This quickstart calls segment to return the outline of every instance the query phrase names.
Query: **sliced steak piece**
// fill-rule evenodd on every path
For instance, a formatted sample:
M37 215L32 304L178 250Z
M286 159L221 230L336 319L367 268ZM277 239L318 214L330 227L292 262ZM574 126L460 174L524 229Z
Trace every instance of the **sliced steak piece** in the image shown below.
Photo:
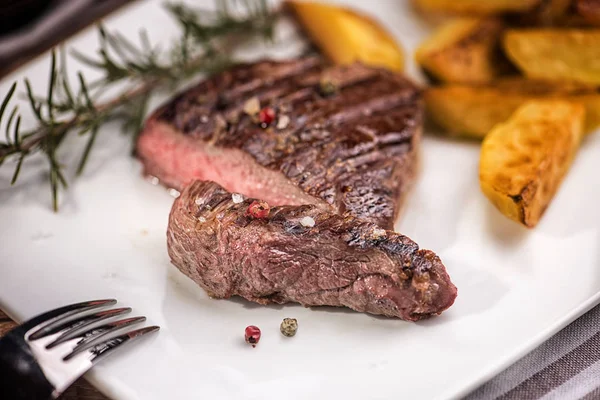
M317 57L283 62L267 61L241 65L198 84L158 109L147 121L137 143L137 153L144 165L146 173L157 177L166 185L181 190L193 180L213 180L229 190L264 199L274 205L314 204L365 219L392 230L402 197L414 179L417 149L422 125L422 108L420 92L415 85L401 75L356 64L349 66L326 67ZM248 113L250 106L258 101L261 107L272 107L276 117L270 125L261 125L256 116Z
M420 250L417 244L407 237L381 228L374 224L351 216L343 216L312 205L272 207L266 217L260 218L247 214L253 199L240 200L214 182L195 181L186 188L174 203L170 216L168 230L168 250L173 264L215 298L227 298L236 295L261 304L297 302L307 306L345 306L355 310L413 321L439 314L453 304L457 291L439 258L430 250Z

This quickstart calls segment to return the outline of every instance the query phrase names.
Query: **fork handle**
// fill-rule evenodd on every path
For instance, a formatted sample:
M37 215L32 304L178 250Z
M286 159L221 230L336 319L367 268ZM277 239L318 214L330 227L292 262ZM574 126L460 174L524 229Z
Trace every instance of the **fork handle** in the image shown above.
M22 341L16 340L13 332L10 332L0 340L0 399L29 400L44 400L53 399L55 390L53 386L48 380L39 366L35 358L28 347L21 345Z

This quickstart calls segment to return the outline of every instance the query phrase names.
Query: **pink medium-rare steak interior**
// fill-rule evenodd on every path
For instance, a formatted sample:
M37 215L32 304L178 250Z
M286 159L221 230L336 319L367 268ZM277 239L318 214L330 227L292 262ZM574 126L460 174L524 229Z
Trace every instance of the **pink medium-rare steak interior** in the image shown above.
M291 182L280 172L265 168L254 162L250 155L238 149L217 147L211 145L204 142L196 141L175 131L172 126L159 121L148 121L145 131L145 135L139 139L138 148L144 149L144 157L149 161L145 163L145 174L160 177L164 185L181 190L194 180L203 180L219 182L226 189L233 192L243 193L247 196L257 198L262 197L268 199L270 204L274 205L327 204L321 200L309 195ZM161 160L155 164L153 160Z
M356 64L349 66L327 66L314 57L283 62L267 61L240 65L194 86L158 109L148 120L137 144L137 154L144 164L146 173L156 176L165 184L180 190L193 179L214 180L229 190L264 199L272 204L327 204L337 212L362 218L391 229L403 196L414 180L416 160L422 124L422 103L419 89L403 76L387 71ZM248 104L258 104L258 108L272 110L274 117L269 123L261 123L259 115L248 111Z

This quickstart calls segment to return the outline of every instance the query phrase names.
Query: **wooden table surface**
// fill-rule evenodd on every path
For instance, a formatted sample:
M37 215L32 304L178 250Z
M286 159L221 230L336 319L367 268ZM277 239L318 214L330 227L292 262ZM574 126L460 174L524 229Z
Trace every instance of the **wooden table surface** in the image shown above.
M103 395L82 378L79 379L59 398L63 400L110 400L105 396ZM0 310L0 337L17 325L9 318L9 317Z

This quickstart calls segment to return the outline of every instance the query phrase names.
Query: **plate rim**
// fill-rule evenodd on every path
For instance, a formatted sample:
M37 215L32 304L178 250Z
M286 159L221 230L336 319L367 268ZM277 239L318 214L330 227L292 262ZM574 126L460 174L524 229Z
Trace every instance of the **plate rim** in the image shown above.
M460 384L447 390L439 399L461 398L468 395L481 386L498 375L505 370L530 353L545 342L596 306L600 305L600 292L598 292L583 302L568 313L557 320L521 346L518 350L497 362L496 364L488 368L482 373L478 379L473 380L469 383Z

